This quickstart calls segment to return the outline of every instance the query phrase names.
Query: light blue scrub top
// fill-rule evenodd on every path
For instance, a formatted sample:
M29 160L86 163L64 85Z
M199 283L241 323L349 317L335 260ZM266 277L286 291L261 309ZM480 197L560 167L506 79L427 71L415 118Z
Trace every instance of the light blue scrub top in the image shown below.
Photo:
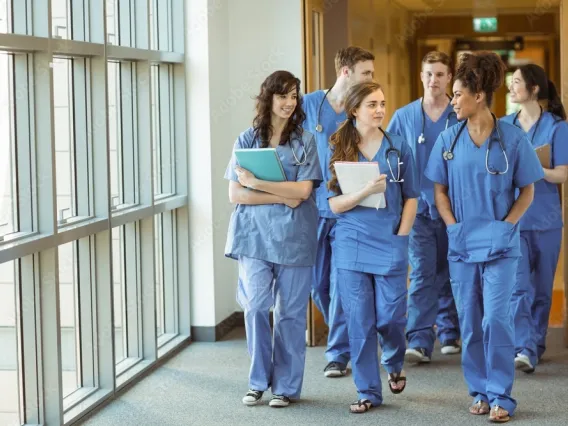
M389 181L392 177L386 161L386 151L390 147L386 137L383 138L382 144L372 160L378 162L381 173L387 175L387 186L385 194L386 202L386 208L378 209L359 206L338 215L335 230L334 260L336 267L344 269L380 275L396 275L408 272L408 236L396 236L400 225L404 199L418 198L420 193L412 154L408 145L401 137L387 132L394 147L400 151L402 164L400 170L400 178L405 182L398 183ZM389 158L396 179L397 170L395 154L391 154ZM327 166L324 173L324 179L328 182L332 175ZM328 199L341 194L328 189ZM358 162L369 162L360 152ZM330 149L326 158L326 164L330 163L332 153Z
M522 231L542 231L562 228L563 224L561 203L557 185L543 180L535 182L535 190L534 199L531 205L520 221ZM536 130L536 122L526 134L533 147L537 148L547 144L551 144L551 163L548 168L553 168L560 165L568 165L568 123L548 112L543 112L540 123ZM519 121L515 121L516 113L501 118L502 121L520 126Z
M303 96L303 108L306 115L306 119L303 124L304 129L312 133L315 137L322 171L329 166L324 162L329 148L329 138L347 118L345 112L337 114L325 97L325 91L319 90ZM327 182L324 182L316 191L316 200L319 212L319 216L325 218L336 218L328 204L326 186ZM321 111L319 117L319 123L322 127L322 132L317 132L316 127L318 123L318 110L321 104Z
M523 131L511 124L497 121L509 164L508 173L501 175L491 175L486 168L486 153L490 145L488 165L492 170L506 171L506 162L499 144L496 129L492 134L492 144L488 143L489 139L479 148L472 141L466 126L455 144L453 160L447 161L443 159L443 152L447 151L462 125L461 123L441 133L432 151L425 173L430 180L449 187L448 193L453 213L457 222L447 228L449 243L448 259L452 261L462 261L468 263L484 262L505 257L521 257L519 224L514 225L504 221L514 203L516 189L524 187L543 178L544 174L537 157Z
M317 233L318 213L313 191L311 196L294 209L282 204L248 205L237 204L231 216L224 255L236 259L241 255L281 265L296 266L314 266L317 246ZM322 177L315 141L312 133L304 132L301 137L294 133L291 143L297 158L302 162L306 154L306 162L302 165L297 165L289 142L276 148L288 181L313 181L314 189L320 185ZM234 145L234 149L253 148L260 148L262 142L254 136L253 127L240 134ZM234 170L238 164L234 152L225 172L225 178L237 182L238 178Z
M435 143L440 133L448 128L458 123L457 117L453 111L453 107L449 104L436 122L432 121L429 116L425 113L424 132L425 142L421 144L418 143L418 138L422 131L423 115L422 117L421 98L397 110L392 117L387 129L389 132L401 135L410 146L412 150L417 170L420 190L420 196L418 202L417 215L424 216L435 220L440 217L435 205L434 194L434 183L425 176L424 173L428 160Z

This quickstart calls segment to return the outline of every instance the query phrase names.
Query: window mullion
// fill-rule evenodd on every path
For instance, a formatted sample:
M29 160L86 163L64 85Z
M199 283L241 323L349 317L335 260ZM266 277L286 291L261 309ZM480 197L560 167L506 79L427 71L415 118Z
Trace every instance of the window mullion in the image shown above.
M161 189L160 193L171 194L174 192L172 182L172 163L174 158L171 153L172 141L171 112L171 97L170 68L169 64L162 64L158 67L159 73L159 90L157 100L156 100L159 105L158 124L159 131L158 136L157 147L156 145L158 163L157 165Z
M122 158L123 182L124 198L123 202L127 204L135 204L136 200L135 191L135 169L136 167L134 154L135 152L135 141L133 133L133 124L134 120L133 111L133 68L132 63L125 62L120 65L120 100L119 105L121 116L122 149Z
M171 210L162 214L162 223L163 255L162 259L163 263L163 289L164 301L163 306L165 322L164 333L173 334L177 333L176 320L177 313L176 304L176 293L175 289L177 285L175 277L175 267L174 263L175 255L175 249L174 245L175 233L173 225L173 215Z
M89 199L89 147L90 149L87 130L87 92L88 90L86 78L88 71L87 59L77 58L72 61L73 73L72 97L73 103L73 134L75 173L75 196L77 208L77 215L87 217L92 215Z
M81 381L83 387L96 387L94 366L95 364L95 353L93 345L96 340L94 332L94 318L92 309L93 303L93 297L91 289L95 283L91 280L93 274L91 269L92 263L91 241L90 237L78 240L78 255L77 259L78 281L78 292L79 296L78 301L78 315L77 328L79 331L79 337L80 357L78 357L81 367Z
M155 217L150 217L143 219L140 223L140 238L139 242L140 264L140 291L141 297L140 310L141 308L142 353L143 359L151 361L157 359L157 337L156 314L155 264L155 232L154 228L155 222Z

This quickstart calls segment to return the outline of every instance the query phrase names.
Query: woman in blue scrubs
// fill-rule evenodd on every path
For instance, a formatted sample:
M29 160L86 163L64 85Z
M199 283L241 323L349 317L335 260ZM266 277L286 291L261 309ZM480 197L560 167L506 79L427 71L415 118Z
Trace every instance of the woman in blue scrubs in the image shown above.
M431 154L425 173L427 178L435 182L435 196L436 206L447 227L449 244L448 255L452 288L456 303L462 336L462 365L466 382L473 402L468 412L476 415L488 414L492 422L507 422L515 411L516 402L511 395L514 378L514 334L511 302L518 262L520 256L519 221L532 202L535 182L543 178L544 174L537 157L523 131L508 123L498 122L490 110L493 94L503 83L505 66L498 55L490 52L479 52L472 54L463 54L455 75L452 104L459 120L464 122L441 133ZM520 194L515 197L517 188Z
M501 120L516 125L525 131L533 148L546 147L538 151L547 151L551 155L543 155L542 162L545 178L535 184L534 200L520 223L522 257L519 261L516 286L513 295L512 307L515 321L515 367L527 373L532 373L545 350L554 279L561 247L563 220L558 185L564 183L568 176L568 123L566 123L566 114L553 83L549 81L544 70L537 65L529 64L521 67L514 72L510 88L510 100L522 106L519 112L506 116Z
M318 212L313 191L320 184L322 177L314 137L302 129L304 117L300 95L300 81L287 71L277 71L269 76L262 84L256 107L257 114L252 127L243 132L235 142L234 149L275 147L287 178L287 182L270 182L257 179L251 172L239 167L234 153L224 176L229 180L229 200L237 206L231 216L225 251L226 256L238 260L239 272L237 299L244 311L248 350L252 360L249 376L249 390L242 400L245 405L256 405L269 387L272 391L270 407L286 407L292 399L298 399L302 388L306 348L305 335L307 310L317 243ZM274 305L274 333L269 322L269 310Z
M359 399L350 406L351 413L362 413L383 403L377 351L377 331L382 349L382 364L388 373L390 390L397 394L404 390L406 382L402 368L404 363L408 261L408 237L415 218L419 189L411 150L401 137L384 132L380 127L385 113L384 95L379 83L365 82L353 86L346 95L345 104L347 119L330 139L331 147L328 157L329 168L325 170L330 208L337 217L334 252L340 297L347 323L353 375ZM377 162L382 175L357 192L342 195L333 164L338 161ZM371 208L358 205L369 195L384 192L386 208Z

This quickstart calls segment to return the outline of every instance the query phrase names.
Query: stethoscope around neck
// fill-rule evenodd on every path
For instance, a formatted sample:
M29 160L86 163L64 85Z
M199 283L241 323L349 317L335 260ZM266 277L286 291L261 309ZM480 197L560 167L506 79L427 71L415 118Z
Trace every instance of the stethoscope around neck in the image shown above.
M424 98L423 96L421 100L421 106L420 104L421 110L422 120L421 133L417 140L418 144L424 144L426 140L424 134L426 118L424 108L423 106ZM449 121L453 113L457 120L457 114L453 111L452 111L448 113L445 124L445 129L447 129L449 124ZM446 94L447 97L450 101L450 103L452 99L450 96Z
M315 130L319 133L323 132L323 127L320 123L321 110L324 103L327 97L328 93L332 90L333 86L326 91L324 96L320 102L317 113L317 117Z
M401 160L401 152L395 148L388 134L380 127L378 128L383 134L387 141L389 145L386 151L385 155L387 164L391 175L390 182L399 183L404 182L404 179L400 179L400 167L403 163ZM391 165L390 158L392 154L395 154L397 166L396 164L397 174L395 178L393 169Z
M486 153L485 164L487 172L493 175L502 175L507 173L509 168L509 164L508 159L502 139L500 131L498 125L496 117L493 113L491 113L494 123L494 128L489 136L489 140ZM503 154L506 163L506 167L504 171L495 170L490 168L488 163L489 157L490 148L493 141L493 131L497 131L497 140L499 144ZM455 158L454 150L456 143L467 124L467 118L460 127L458 132L454 138L448 150L443 152L442 156L444 160L449 161Z
M535 125L535 128L533 132L530 141L532 146L534 138L538 131L539 126L543 115L543 110L542 106L539 105L540 109L540 114L538 119ZM518 118L521 112L521 110L519 110L515 116L513 120L513 125L517 126L523 130L519 123L517 125Z

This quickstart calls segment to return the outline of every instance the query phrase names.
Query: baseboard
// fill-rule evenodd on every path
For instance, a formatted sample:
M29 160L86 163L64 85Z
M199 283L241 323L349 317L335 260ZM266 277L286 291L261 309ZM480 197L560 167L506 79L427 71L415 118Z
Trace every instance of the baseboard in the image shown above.
M215 326L191 326L191 340L195 342L215 342L220 340L237 327L244 327L244 312L240 311L237 311ZM269 316L270 324L273 325L273 312L271 311Z

